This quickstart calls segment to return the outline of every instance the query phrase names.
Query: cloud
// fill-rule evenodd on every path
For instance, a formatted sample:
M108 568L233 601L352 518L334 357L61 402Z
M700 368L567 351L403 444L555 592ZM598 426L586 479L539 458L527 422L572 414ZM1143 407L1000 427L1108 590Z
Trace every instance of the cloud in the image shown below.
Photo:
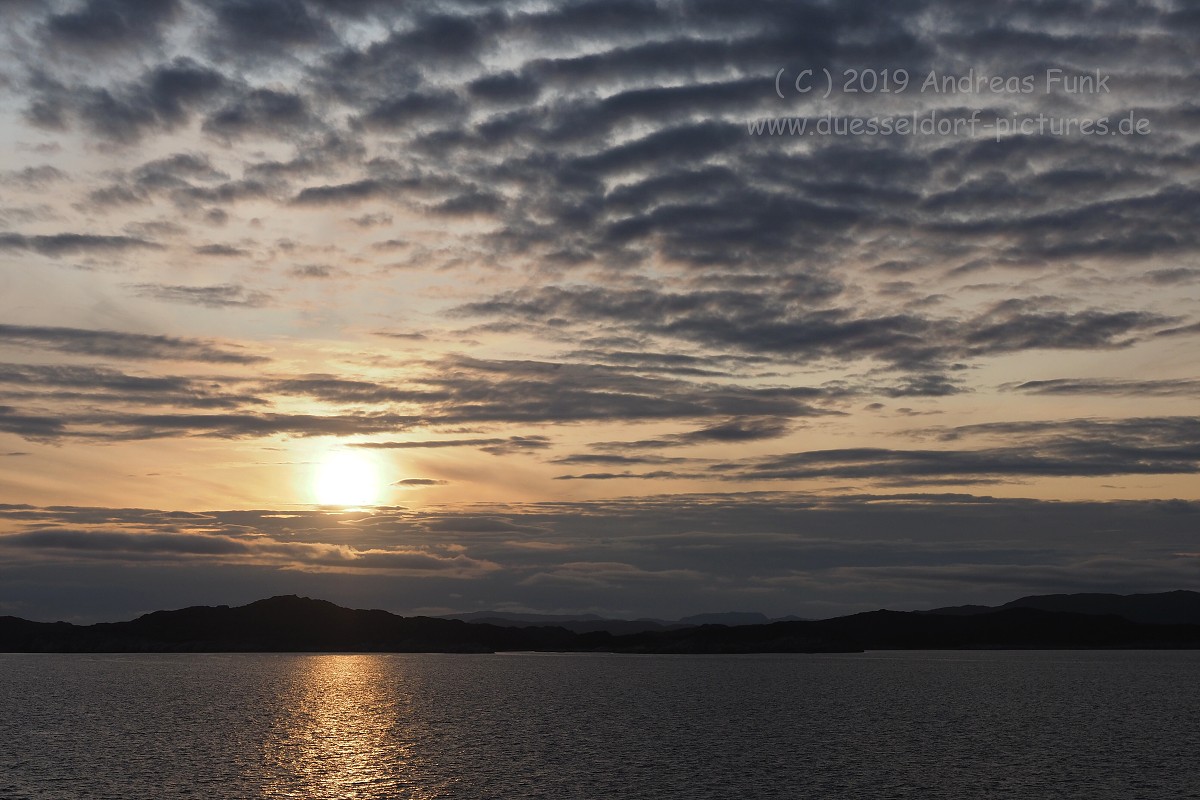
M789 428L785 420L769 419L737 419L710 426L678 436L687 443L714 442L732 443L777 438L788 432Z
M774 492L643 497L590 502L554 502L335 513L321 510L176 512L163 510L0 505L0 544L13 600L26 600L51 618L86 593L103 613L119 619L146 607L176 607L186 584L226 576L221 595L204 602L258 597L284 587L346 602L347 585L321 576L355 574L356 605L380 605L407 613L443 596L461 610L494 608L498 597L532 610L591 610L613 616L675 618L707 608L757 608L771 615L827 616L881 607L924 608L963 602L1000 603L1034 591L1159 591L1190 584L1200 566L1191 553L1199 507L1190 501L1059 502L949 494L848 495L839 497Z
M1194 474L1200 471L1200 417L1169 417L1114 420L1076 420L981 424L929 431L950 442L969 436L992 436L1013 443L1002 446L955 450L904 450L880 448L851 448L793 453L712 466L713 471L742 480L799 480L815 478L878 478L913 482L925 478L1077 477L1143 474Z
M356 226L362 228L369 228L393 224L393 218L391 214L384 212L362 214L349 220Z
M739 481L799 481L825 479L866 480L894 486L964 485L1021 478L1074 477L1171 474L1186 475L1200 473L1200 420L1194 416L1111 420L1074 419L1070 420L980 424L909 432L913 435L932 435L948 443L979 437L1002 440L1001 447L981 443L962 449L906 449L867 447L816 450L755 457L711 464L690 471L604 472L557 476L559 480L676 479ZM622 451L665 446L662 441L649 440L640 442L610 442L594 445L600 451ZM617 456L567 458L556 463L667 463Z
M66 46L94 52L154 43L159 40L163 27L173 20L180 7L178 0L90 0L71 11L52 15L46 20L44 32L51 46Z
M1183 284L1200 280L1200 269L1190 268L1172 268L1168 269L1154 270L1144 276L1152 283L1159 285L1172 285Z
M335 277L339 273L337 269L327 265L313 264L307 264L305 265L298 265L289 270L292 276L304 279L326 279Z
M988 354L1037 349L1107 349L1127 346L1134 341L1130 335L1163 325L1170 320L1162 316L1143 312L1107 312L1092 310L1072 313L1060 312L1030 312L1019 307L1028 305L1020 302L1017 310L998 310L978 318L966 332L965 341L972 353Z
M197 246L193 248L193 252L198 255L222 257L242 257L249 254L247 250L229 245L219 244L211 244Z
M419 419L409 415L381 413L309 414L268 413L233 413L211 414L179 413L128 413L111 412L86 415L74 415L68 420L57 420L60 435L89 439L120 441L142 440L178 437L203 437L223 439L259 438L284 434L302 437L383 434L405 431L419 423Z
M72 120L82 123L90 132L110 141L127 143L135 141L152 132L175 130L188 122L193 112L210 104L228 85L226 78L218 71L189 58L182 57L153 67L138 78L112 87L100 87L88 85L67 86L45 75L36 75L33 85L35 90L26 117L31 123L45 128L62 129Z
M1200 333L1200 322L1191 324L1165 329L1156 332L1154 336L1163 337L1186 336Z
M13 233L0 233L0 250L29 250L54 258L78 253L89 254L94 253L98 254L119 253L132 250L160 250L161 246L153 242L135 237L69 233L30 236Z
M400 386L319 374L276 381L268 387L277 394L305 396L331 403L379 403L420 404L429 423L446 424L495 422L531 423L612 420L708 418L715 415L808 417L835 414L809 404L815 393L807 389L696 384L681 380L632 375L598 365L448 357L425 374L415 374Z
M164 195L179 201L197 189L196 183L227 182L230 176L216 168L206 154L193 152L181 152L143 163L135 168L110 174L111 182L89 192L86 205L97 210L110 211L126 206L150 203L155 197ZM199 255L212 245L198 245L193 248ZM175 236L183 231L175 230Z
M212 45L218 52L239 54L270 52L281 47L312 44L327 38L332 32L327 21L311 13L306 5L298 0L220 0L212 4L221 33L213 37Z
M682 458L676 458L648 455L628 455L608 453L591 453L589 454L575 454L553 459L551 463L569 465L584 465L588 464L603 465L617 465L666 464L690 462L694 459Z
M351 446L373 449L435 449L465 447L477 448L484 452L494 455L507 455L518 452L547 449L551 446L550 438L543 436L512 436L505 438L455 439L352 443Z
M744 418L724 421L693 431L644 440L619 442L601 442L593 444L593 448L602 451L624 451L680 447L716 443L733 444L773 439L785 436L792 428L785 418ZM616 461L603 461L601 456L589 457L593 463L623 463ZM583 461L560 463L586 463Z
M186 286L155 284L136 284L132 287L139 296L169 302L215 308L248 307L253 308L267 305L271 297L263 292L251 291L240 285L226 284L210 286Z
M265 400L249 394L230 391L230 387L238 382L228 379L133 375L110 368L66 365L0 364L0 398L30 400L42 404L48 402L93 404L106 401L126 405L145 405L200 409L238 408L265 404Z
M62 421L44 415L28 414L19 413L17 409L4 405L0 405L0 432L10 433L32 441L50 441L65 434L66 426Z
M205 119L202 128L205 132L228 140L238 139L245 136L294 137L320 127L320 121L309 107L306 99L301 95L267 89L257 89L213 112Z
M420 332L402 331L373 331L374 335L406 341L426 341L429 337L425 334Z
M173 359L213 363L248 364L264 362L266 358L236 348L206 340L157 335L61 327L31 326L0 324L0 333L4 345L43 348L78 355L140 360Z
M430 426L559 424L584 421L667 420L712 420L694 431L665 435L657 441L628 446L665 447L774 438L786 433L791 418L835 416L842 412L817 407L809 401L822 399L820 390L693 383L677 378L646 377L596 365L547 362L482 360L456 356L433 362L414 363L403 382L384 382L323 374L267 376L198 382L164 377L164 386L174 381L176 394L140 391L132 378L125 390L96 396L89 404L79 388L62 386L56 395L61 402L54 415L22 410L47 435L102 440L127 440L196 436L236 438L289 434L301 436L344 436L404 432ZM73 353L143 360L165 358L249 365L262 357L227 350L212 343L158 337L58 329L20 329L10 325L8 343L41 346ZM450 439L354 443L383 449L470 447L495 455L551 448L550 436L526 434ZM163 298L220 306L242 298L224 293L164 294ZM251 406L291 406L295 397L319 404L313 414L280 413ZM45 381L43 389L51 389L63 375L48 368L21 373ZM51 397L46 392L11 396L31 404ZM122 374L97 372L95 377L119 384ZM127 405L160 405L153 414ZM203 409L225 409L237 413L197 414Z
M357 548L345 545L316 542L285 542L263 537L251 537L182 531L156 532L91 529L45 528L0 535L0 547L11 554L31 551L42 554L64 553L74 557L133 562L176 561L181 558L229 561L247 566L253 565L292 569L353 573L363 571L412 576L432 573L442 576L462 578L477 576L495 568L494 564L446 550L406 548Z
M68 176L65 172L51 165L25 167L19 170L13 170L6 173L0 179L7 183L25 188L42 188L50 184L66 180Z
M595 472L579 474L567 474L555 476L554 480L563 481L587 480L592 481L625 480L657 480L694 479L703 476L697 473L683 473L665 470L637 473L626 471L618 473L610 472Z
M1029 381L1017 384L1007 384L1002 388L1023 393L1042 395L1104 395L1129 397L1194 396L1200 395L1200 380L1189 379L1141 380L1093 378L1063 378L1056 379Z
M531 291L516 291L459 307L458 314L523 320L533 329L547 321L583 326L590 324L618 325L637 335L652 335L702 345L720 352L742 352L843 360L870 358L918 369L958 359L1042 349L1110 349L1130 346L1138 336L1169 322L1164 316L1143 312L1108 312L1092 309L1074 312L1043 311L1024 300L1006 301L971 319L931 318L909 313L864 317L838 306L813 307L813 302L831 298L837 290L799 279L794 282L772 285L771 291L699 290L686 293L647 289L621 291L594 287L549 287ZM923 392L955 393L955 386L935 376Z
M351 183L332 185L307 187L296 196L294 203L301 205L325 205L348 204L370 199L385 198L390 194L390 184L374 179L365 179Z

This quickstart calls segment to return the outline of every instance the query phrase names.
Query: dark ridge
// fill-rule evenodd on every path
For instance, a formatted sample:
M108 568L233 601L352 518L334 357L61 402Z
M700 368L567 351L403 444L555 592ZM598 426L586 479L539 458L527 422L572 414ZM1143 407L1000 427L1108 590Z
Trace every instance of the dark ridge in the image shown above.
M620 635L687 627L678 624L662 623L653 620L585 619L567 619L557 622L513 619L507 616L497 617L482 615L464 621L478 624L482 623L503 627L521 627L553 625L578 634L586 633L605 632L616 635ZM445 617L455 619L460 617Z
M1178 590L1160 593L1122 595L1099 593L1057 594L1024 597L997 607L969 605L935 609L925 613L944 615L976 615L1005 609L1028 608L1046 611L1096 615L1115 615L1138 623L1174 625L1200 625L1200 592Z
M0 617L0 651L13 652L434 652L479 653L503 651L656 652L805 652L858 650L854 645L813 635L747 628L714 628L686 638L657 640L613 635L606 631L577 633L558 626L504 627L483 623L425 617L401 617L382 610L350 610L325 601L293 596L279 596L238 607L196 607L150 613L128 622L76 626L66 623L36 623L12 617Z
M679 623L696 626L713 624L720 625L734 626L757 625L766 624L771 621L764 614L757 612L722 612L718 613L706 613L680 618Z
M326 601L284 595L237 607L195 607L147 614L131 621L80 626L0 617L0 652L421 652L482 653L504 651L615 652L628 653L790 653L857 652L869 649L1200 649L1200 624L1149 624L1113 614L1088 614L1020 607L969 613L950 608L946 613L877 611L820 621L784 621L740 626L710 625L617 633L601 630L580 633L558 626L514 627L427 617L401 617L382 610L350 610Z

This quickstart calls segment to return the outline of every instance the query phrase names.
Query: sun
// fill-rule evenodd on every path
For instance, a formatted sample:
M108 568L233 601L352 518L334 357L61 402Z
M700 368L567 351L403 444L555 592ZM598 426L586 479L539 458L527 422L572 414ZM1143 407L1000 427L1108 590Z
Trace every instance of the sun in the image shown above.
M381 495L382 483L378 466L371 456L352 452L340 451L331 453L319 464L314 476L313 494L318 504L334 506L368 506L378 504Z

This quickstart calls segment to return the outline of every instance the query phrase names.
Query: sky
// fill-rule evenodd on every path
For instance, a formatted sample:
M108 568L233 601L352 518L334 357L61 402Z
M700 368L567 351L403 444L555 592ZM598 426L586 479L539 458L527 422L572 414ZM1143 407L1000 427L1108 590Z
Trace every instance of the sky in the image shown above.
M714 0L387 3L374 0L0 0L0 614L80 621L123 619L150 610L295 593L408 614L495 610L666 617L734 609L811 616L1004 600L1044 592L1200 589L1200 10L1173 0L965 0L725 2Z

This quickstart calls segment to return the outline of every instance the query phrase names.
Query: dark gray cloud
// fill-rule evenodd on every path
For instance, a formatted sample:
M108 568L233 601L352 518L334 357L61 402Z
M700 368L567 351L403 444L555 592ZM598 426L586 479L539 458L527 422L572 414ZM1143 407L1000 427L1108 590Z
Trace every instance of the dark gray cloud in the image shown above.
M149 203L161 197L167 199L180 209L193 212L203 204L231 205L241 201L271 197L278 189L273 182L255 179L230 179L229 175L213 167L207 158L189 153L181 153L168 158L149 162L119 177L116 181L89 194L89 202L100 210L110 205L133 203ZM208 222L222 225L228 218L228 212L220 208L208 208L203 212ZM220 250L211 250L209 245L198 245L200 254L220 254Z
M897 486L962 485L1016 479L1176 474L1185 475L1200 473L1200 417L1166 417L1111 420L1074 419L1070 420L979 424L912 432L950 442L962 442L975 436L1003 440L1000 446L983 443L964 448L912 449L865 447L805 451L716 463L685 471L609 472L558 476L562 480L681 479L740 481L801 481L819 479L867 480ZM605 454L675 445L687 436L653 440L598 443L595 448ZM558 463L666 463L604 456L575 457Z
M202 127L205 132L230 140L249 135L276 137L294 137L319 127L320 121L310 108L305 98L301 95L265 89L257 89L210 114L205 120Z
M554 459L551 463L567 465L596 465L619 466L671 464L688 463L694 459L646 455L625 455L609 453L590 453L588 454L575 454Z
M358 227L363 228L369 228L393 224L393 218L391 214L384 212L362 214L349 220Z
M307 5L299 0L216 0L211 5L221 31L213 38L212 45L217 52L247 54L272 53L283 47L313 44L327 38L333 32L328 22L310 11Z
M43 348L77 355L136 360L178 360L233 364L248 364L266 361L264 357L246 352L240 348L216 344L209 341L168 336L63 327L29 326L0 324L0 345Z
M1154 270L1146 274L1146 278L1152 283L1160 285L1173 285L1194 282L1200 280L1200 269L1179 267L1167 269Z
M1030 381L1017 384L1008 384L1004 388L1029 394L1048 395L1102 395L1134 397L1180 396L1185 397L1200 397L1200 379L1140 380L1093 378L1065 378L1057 379Z
M681 447L705 444L735 444L779 438L790 432L792 426L786 418L743 418L717 422L697 430L650 439L619 442L599 442L591 445L594 449L607 453ZM560 463L669 463L663 460L647 461L648 456L636 456L593 455L572 457L574 461L564 461Z
M9 400L75 402L94 404L98 402L114 402L126 404L200 408L234 408L263 405L265 400L236 390L238 381L226 378L134 375L105 367L65 365L0 364L0 396Z
M0 250L30 250L46 256L55 257L77 254L112 254L135 250L161 250L161 246L151 241L135 237L69 233L46 235L25 235L14 233L0 233Z
M462 119L467 107L455 93L433 93L415 92L410 94L381 101L361 117L361 124L369 130L384 131L406 128L422 123L445 122Z
M686 473L664 470L636 473L628 471L622 472L594 472L579 474L567 474L556 476L554 480L565 481L583 480L592 481L625 480L667 480L695 478L703 476L697 473Z
M1077 312L1049 312L1034 310L1034 304L1027 301L1010 301L972 321L965 333L965 342L971 353L988 354L1037 349L1103 349L1126 346L1134 342L1134 335L1167 324L1171 319L1155 314L1135 311L1115 312L1088 310Z
M840 415L840 411L819 404L841 396L840 391L825 397L820 389L697 383L675 377L650 377L600 365L528 361L492 361L452 356L441 361L413 364L404 381L389 383L319 374L260 378L186 379L175 376L136 377L115 370L32 366L0 371L13 385L7 397L32 409L52 396L66 404L54 414L20 411L37 437L127 440L195 436L236 438L290 434L301 436L340 436L408 431L423 426L537 425L630 420L699 420L703 427L638 445L642 447L671 447L710 442L738 443L779 437L787 433L791 419ZM77 354L135 360L172 359L248 365L263 359L208 343L134 334L5 326L7 344L44 347ZM498 436L371 443L362 446L402 449L470 446L495 455L550 448L551 439L543 435ZM170 287L154 287L163 299L222 307L241 300L241 295L166 292ZM289 402L296 397L322 405L314 414L269 413L254 407ZM127 406L165 405L167 411L150 414ZM203 409L230 409L239 413L196 414ZM84 386L91 379L102 392L88 395Z
M49 441L62 436L66 433L66 426L63 421L45 415L25 414L10 406L0 405L0 432L10 433L32 441Z
M350 446L374 449L435 449L465 447L476 448L484 452L497 456L527 451L545 450L551 446L551 440L547 436L535 435L531 436L511 436L503 438L489 438L403 441L355 443Z
M428 340L429 337L425 334L419 332L403 331L374 331L374 335L398 340L407 341L419 342Z
M1007 443L1001 446L981 446L969 449L903 450L879 448L853 448L795 453L712 467L724 476L743 479L794 480L817 478L877 478L913 481L928 477L949 479L972 478L1099 476L1143 474L1194 474L1200 472L1200 417L1168 417L1113 420L1072 420L981 424L929 431L944 441L955 442L970 436L1000 437Z
M224 284L209 286L188 286L153 284L136 284L132 287L139 296L174 303L179 303L214 308L226 308L241 307L256 308L269 304L270 296L263 292L249 290L243 286L231 284Z
M341 273L335 268L327 265L315 264L308 264L294 266L288 273L293 276L304 279L325 279L332 278Z
M105 50L149 44L157 41L164 26L173 20L180 8L180 3L175 0L89 0L67 12L51 15L45 22L45 34L51 47L69 46L89 51Z
M761 366L767 359L741 358L733 359L676 353L658 353L643 351L621 351L589 349L572 351L564 354L564 358L574 361L582 361L626 369L633 372L665 373L693 377L731 377L735 371L751 366Z
M321 121L317 113L313 111L303 120L284 121L283 129L264 132L277 137L289 138L294 146L294 156L285 160L255 160L245 164L244 174L247 178L271 182L334 174L343 168L358 164L366 154L366 147L363 142L339 132L330 131L317 135L329 125ZM356 223L363 227L392 221L390 215L382 212L373 216L367 215L367 224Z
M35 74L31 82L34 93L26 117L33 124L52 129L65 127L72 119L82 123L90 132L109 140L126 143L134 141L153 131L171 131L185 124L194 112L214 101L227 86L227 79L218 71L192 59L182 58L156 66L135 80L111 87L99 87L88 85L68 86L44 74Z
M0 179L7 183L16 185L26 188L41 188L64 180L68 177L65 172L51 165L25 167L19 170L13 170L5 174Z
M1200 334L1200 322L1192 324L1169 328L1156 332L1155 336L1163 337L1186 336Z
M710 442L731 443L754 441L781 437L788 432L789 426L785 420L769 418L767 419L736 419L702 428L679 436L681 440L690 443Z
M679 379L631 375L623 370L596 365L530 361L501 361L460 357L447 359L426 375L414 375L399 386L320 375L293 378L271 383L267 388L275 394L308 396L331 404L421 404L429 421L441 424L498 422L527 423L708 418L716 415L800 417L820 416L837 412L813 406L814 392L807 388L783 388L693 383Z
M436 181L459 187L421 198L425 213L488 214L502 222L484 241L502 254L552 263L669 263L740 270L785 267L817 271L843 257L916 270L957 265L964 270L1029 267L1087 256L1135 261L1195 249L1194 193L1171 178L1186 146L1168 135L1152 140L1048 137L902 139L814 137L800 149L785 137L751 136L745 122L767 116L813 114L811 102L774 97L772 78L777 70L827 65L835 72L874 60L919 76L969 63L993 73L1035 73L1051 64L1088 64L1100 61L1119 78L1117 98L1169 119L1184 119L1161 99L1137 91L1196 54L1172 16L1160 7L1142 6L1132 16L1100 2L1062 3L1089 21L1086 32L1065 33L1063 9L1007 1L995 17L980 18L945 0L929 0L889 9L810 2L757 4L734 14L703 1L621 3L619 7L573 2L536 10L512 3L422 11L373 2L305 3L298 0L222 0L204 5L215 25L208 55L233 56L246 65L247 80L234 82L196 60L158 64L133 81L109 86L70 83L45 69L29 78L34 118L62 127L73 116L119 140L178 124L203 107L208 131L230 140L246 134L291 136L334 125L313 110L331 99L346 106L354 123L332 134L359 148L347 167L363 160L362 127L393 138L423 193ZM45 24L116 38L155 42L153 28L176 19L166 1L132 20L126 0L94 0ZM415 186L363 163L359 177L311 185L292 194L299 203L409 202ZM321 173L321 157L298 155L293 162L263 162L253 170L258 177ZM830 100L838 116L879 109L875 98L838 92ZM376 39L338 39L344 17L377 20ZM963 98L997 116L1025 108L1023 97ZM302 74L287 92L261 78L274 64ZM483 66L496 53L521 53L494 73ZM1079 112L1070 99L1056 98L1057 110ZM590 44L580 53L562 43L584 39Z
M917 370L957 359L1041 349L1104 349L1124 347L1172 320L1161 315L1137 311L1112 312L1090 309L1070 312L1042 309L1029 300L1010 300L969 319L933 318L910 313L864 316L844 307L816 305L812 302L830 295L826 285L797 281L790 286L781 280L766 291L703 290L684 293L645 289L621 291L591 287L551 287L525 292L517 291L459 307L460 315L496 317L523 322L535 330L542 325L619 325L633 333L681 340L725 352L735 351L845 360L870 357ZM952 394L958 388L944 377L926 375L910 379L896 394Z
M345 436L394 433L408 430L421 421L411 416L381 413L312 414L263 413L112 413L73 414L67 419L52 420L56 427L53 435L88 440L128 441L183 437L199 437L223 439L260 438L284 434L301 437L332 436Z
M198 255L222 257L243 257L249 255L249 251L234 246L222 244L210 244L208 245L201 245L193 247L193 252Z

